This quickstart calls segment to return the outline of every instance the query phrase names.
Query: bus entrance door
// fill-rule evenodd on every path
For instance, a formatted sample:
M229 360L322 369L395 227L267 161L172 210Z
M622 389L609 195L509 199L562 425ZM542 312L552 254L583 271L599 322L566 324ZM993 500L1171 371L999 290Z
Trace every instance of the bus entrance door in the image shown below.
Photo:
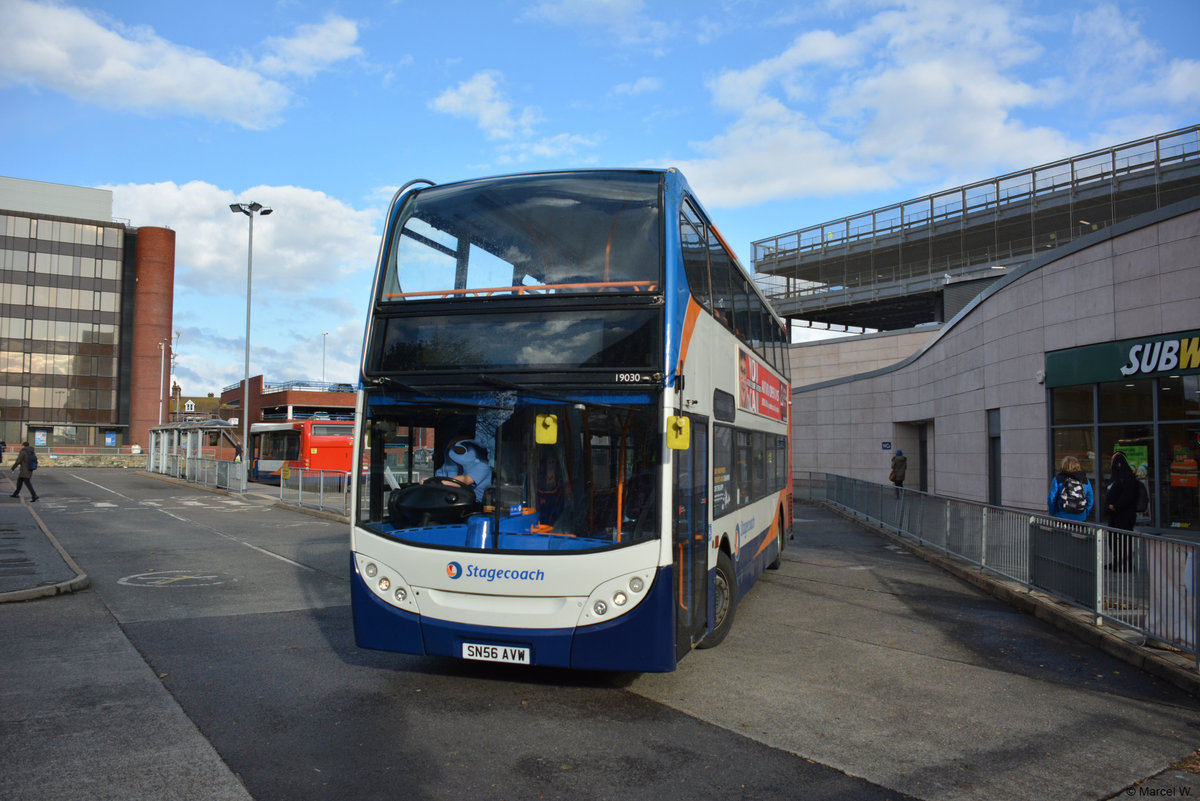
M672 451L674 461L673 530L676 620L676 645L677 659L682 658L707 632L707 586L709 489L707 455L707 418L690 415L691 441L688 450Z

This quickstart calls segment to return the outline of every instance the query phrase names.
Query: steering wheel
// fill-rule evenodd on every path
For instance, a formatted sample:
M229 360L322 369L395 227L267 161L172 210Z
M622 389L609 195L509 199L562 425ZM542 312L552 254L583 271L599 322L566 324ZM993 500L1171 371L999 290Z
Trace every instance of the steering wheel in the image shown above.
M440 476L434 475L422 481L422 484L429 485L445 485L460 488L465 486L464 484L449 476Z

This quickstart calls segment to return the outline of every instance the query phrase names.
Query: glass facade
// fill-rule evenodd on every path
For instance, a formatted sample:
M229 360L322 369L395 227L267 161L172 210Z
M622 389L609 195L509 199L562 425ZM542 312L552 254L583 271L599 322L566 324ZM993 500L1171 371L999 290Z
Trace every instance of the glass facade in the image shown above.
M35 444L102 446L113 440L104 434L120 427L118 407L123 258L126 230L120 225L6 212L0 215L0 436L11 444L26 439Z
M1051 388L1051 409L1053 453L1052 475L1064 456L1077 456L1097 491L1096 521L1104 522L1105 496L1112 453L1121 450L1150 493L1150 508L1138 518L1139 526L1200 535L1200 490L1197 467L1200 460L1200 375L1193 369L1154 377Z

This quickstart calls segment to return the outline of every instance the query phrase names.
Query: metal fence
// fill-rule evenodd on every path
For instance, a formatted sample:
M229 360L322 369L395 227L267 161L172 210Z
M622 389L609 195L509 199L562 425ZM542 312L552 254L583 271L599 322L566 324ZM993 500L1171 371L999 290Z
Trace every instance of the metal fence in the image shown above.
M346 472L290 468L282 472L278 490L279 501L284 504L320 510L349 517L349 490L350 474ZM237 492L241 491L242 471L246 463L203 457L190 457L167 453L154 461L153 472L205 486Z
M348 472L292 468L280 477L280 493L279 498L281 503L321 510L343 516L349 516L351 474Z
M796 498L828 502L944 553L1089 611L1096 625L1107 622L1123 626L1193 656L1200 671L1200 543L1064 520L1043 515L958 500L825 473L801 472L794 475Z
M206 486L229 490L240 490L243 463L204 457L186 457L182 455L167 454L155 462L154 472Z

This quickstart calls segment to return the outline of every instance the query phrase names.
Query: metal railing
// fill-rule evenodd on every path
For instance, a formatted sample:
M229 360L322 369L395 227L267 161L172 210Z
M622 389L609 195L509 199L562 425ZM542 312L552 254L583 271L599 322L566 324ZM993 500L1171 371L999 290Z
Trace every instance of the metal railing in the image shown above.
M347 472L296 468L290 468L280 479L280 490L279 499L281 503L315 509L347 517L349 516L351 474Z
M1081 522L1068 521L1039 514L953 499L826 473L799 472L794 475L796 498L830 503L941 552L1090 612L1096 625L1114 623L1191 655L1199 672L1200 668L1200 543Z
M205 486L228 490L240 490L243 463L206 457L195 457L189 458L182 455L169 453L159 460L153 472Z

